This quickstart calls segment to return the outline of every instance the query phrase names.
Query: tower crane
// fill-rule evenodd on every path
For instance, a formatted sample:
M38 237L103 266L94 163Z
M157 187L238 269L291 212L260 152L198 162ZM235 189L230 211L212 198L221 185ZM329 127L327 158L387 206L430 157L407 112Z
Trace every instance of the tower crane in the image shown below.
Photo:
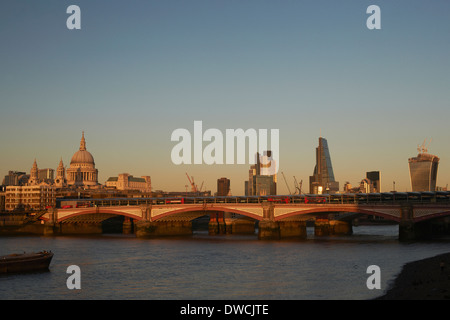
M300 185L297 181L295 175L294 177L294 182L296 190L297 193L297 189L299 194L302 194L302 181L304 180L301 180Z
M432 140L432 138L431 138L428 143L427 145L426 142L427 139L425 139L423 143L421 144L423 145L418 145L417 151L418 149L419 153L427 153L428 151L429 146Z
M292 195L291 191L289 187L285 177L284 172L282 172L283 177L287 187L290 195Z
M197 189L195 185L193 177L192 178L192 182L191 179L187 173L186 171L186 175L191 185L191 190L192 192L196 192L197 190Z
M197 185L194 180L194 178L192 175L191 177L194 188L194 192L198 192L199 190Z

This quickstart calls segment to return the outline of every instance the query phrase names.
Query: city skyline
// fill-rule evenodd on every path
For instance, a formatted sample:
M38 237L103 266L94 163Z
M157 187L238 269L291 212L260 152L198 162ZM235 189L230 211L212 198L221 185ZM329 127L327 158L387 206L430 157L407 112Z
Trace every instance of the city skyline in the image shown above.
M76 151L74 155L72 156L72 160L69 162L71 166L65 165L62 164L64 163L61 157L57 168L56 169L48 167L43 168L37 165L37 159L35 159L31 168L29 171L25 170L23 172L30 175L30 181L33 180L33 169L35 172L35 176L34 178L36 181L39 170L39 176L41 173L41 171L51 170L54 172L58 172L62 167L67 172L71 170L72 164L74 157L77 157L79 153L81 151L85 151L86 149L86 144L84 134L84 132L82 132L82 136L79 149L80 151ZM327 158L327 164L331 170L331 172L333 171L329 157L330 157L330 155L328 151L328 147L327 140L323 137L319 136L319 147L316 148L316 156L320 155L319 159L320 158ZM280 187L284 185L286 190L289 190L291 187L294 191L297 185L293 182L295 181L298 183L297 179L294 175L292 182L295 184L291 185L290 185L290 181L282 181L285 182L284 184L280 181L281 182L277 183ZM391 190L398 191L411 191L412 187L410 183L409 188L406 188L406 190L400 190L396 189L396 182L395 180L391 181L393 182L392 188L388 188L383 192L393 191ZM98 181L98 185L102 185L106 186L108 181L115 177L113 177L113 175L106 178L108 179L103 182L104 181ZM328 155L323 155L320 153L318 154L320 148L322 143L325 145L326 153ZM206 191L211 191L213 195L217 191L219 191L219 189L215 190L213 185L213 188L209 188L206 186L201 190ZM417 149L419 152L419 156L423 156L423 154L427 155L428 150L423 151L423 144L422 147L422 151L420 146L419 145ZM161 190L164 191L181 191L183 190L171 189L152 189L155 191ZM217 178L215 182L213 180L213 184L220 182L218 181L222 179L226 179L228 180L228 184L230 183L230 179L229 178L221 177L222 178ZM338 188L337 187L335 192L340 193L346 192L345 189L345 185L342 189L342 190ZM288 192L276 192L276 194L287 195L290 193ZM184 187L185 187L186 191L188 188L191 189L191 185L187 183ZM240 181L235 181L235 183L239 185L242 182L246 183L248 181ZM236 195L242 195L246 194L245 188L244 187L243 193L237 194L233 194ZM308 193L305 189L308 185L304 185L303 192L301 193ZM356 181L356 184L360 184L358 183L364 179L364 178L359 179L361 180ZM314 168L314 174L316 174L316 171L317 163ZM128 175L130 171L130 170L125 172L125 170L123 173ZM195 183L198 187L199 183L196 179ZM16 171L20 172L22 170L7 170L10 171ZM203 180L201 183L202 188L203 186L205 181ZM92 157L89 152L89 156L90 156L92 160L91 159L92 163L93 161ZM407 163L410 163L411 158L409 158ZM352 183L347 178L346 182L348 182ZM68 184L74 185L73 181ZM377 171L376 170L377 173L382 175L383 174ZM308 192L311 193L317 193L317 189L315 192ZM251 167L252 169L256 166L252 165ZM98 174L98 169L95 169L97 174ZM303 179L299 179L299 181L303 182ZM290 186L285 186L287 182ZM436 185L436 187L441 187L443 186ZM280 173L283 174L283 171L280 170ZM242 167L243 165L239 165L239 167ZM229 190L231 192L230 196L232 193L230 188ZM222 165L216 165L217 166L224 166ZM192 175L191 178L195 178ZM322 191L318 192L322 194ZM437 157L432 155L431 155L433 157ZM366 172L366 177L368 172ZM250 164L246 164L244 165L249 165ZM210 166L214 166L214 165L210 165ZM231 165L227 165L225 166L229 166ZM189 182L191 183L190 179ZM133 174L130 175L133 176ZM311 175L310 178L311 180Z
M284 3L269 1L227 2L194 0L189 2L171 1L160 2L87 1L65 2L3 1L0 16L0 38L4 45L0 57L3 75L0 81L0 134L3 152L0 161L0 176L5 176L9 170L30 171L35 157L39 168L57 168L61 157L66 167L77 148L82 130L89 139L89 149L95 157L100 183L124 171L135 176L151 175L153 189L183 191L188 183L185 172L195 177L195 181L213 192L220 177L231 179L231 194L244 194L244 182L248 177L248 165L174 165L170 160L172 131L179 127L191 130L194 120L202 120L205 128L227 129L274 128L280 130L280 173L284 172L292 189L294 176L306 186L315 164L315 150L319 135L328 139L336 182L358 184L368 171L381 171L383 191L392 190L394 180L396 191L410 190L408 159L416 155L416 146L426 138L434 138L429 150L440 158L437 186L445 187L450 177L447 119L450 114L449 101L450 66L447 55L450 45L446 40L450 26L446 15L450 10L450 3L441 1L430 4L423 1L371 2L350 1L338 4L333 1ZM371 3L381 7L381 30L368 30L366 9ZM81 30L68 30L66 7L76 3L81 9ZM278 194L288 194L284 181L278 179Z

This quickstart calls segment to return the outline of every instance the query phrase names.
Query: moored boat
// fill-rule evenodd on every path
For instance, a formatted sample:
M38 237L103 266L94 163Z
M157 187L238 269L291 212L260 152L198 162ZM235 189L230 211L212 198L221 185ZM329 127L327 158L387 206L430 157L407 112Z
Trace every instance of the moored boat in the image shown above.
M36 253L10 254L11 255L0 256L0 274L9 273L21 273L37 271L43 271L48 270L51 261L53 257L53 253L51 252L44 251Z

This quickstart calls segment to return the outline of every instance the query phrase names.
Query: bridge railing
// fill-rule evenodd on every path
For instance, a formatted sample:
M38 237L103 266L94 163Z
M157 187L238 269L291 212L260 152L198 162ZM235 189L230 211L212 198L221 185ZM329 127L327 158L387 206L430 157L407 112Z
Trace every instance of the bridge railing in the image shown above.
M440 191L438 192L403 192L371 193L354 193L332 194L312 195L308 194L296 195L253 196L227 196L193 197L165 197L143 198L115 198L93 199L88 198L82 199L57 199L57 207L62 209L71 208L75 208L98 207L152 205L215 204L253 204L270 203L283 205L296 204L316 204L320 205L327 204L357 204L361 205L368 204L372 205L381 204L379 205L406 203L450 203L450 191Z

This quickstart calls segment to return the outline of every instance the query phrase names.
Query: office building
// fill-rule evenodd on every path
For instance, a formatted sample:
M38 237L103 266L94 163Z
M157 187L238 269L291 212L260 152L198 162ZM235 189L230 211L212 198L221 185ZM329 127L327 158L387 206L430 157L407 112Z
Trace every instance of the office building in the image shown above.
M436 186L438 167L440 159L436 156L428 153L426 149L423 146L418 148L419 153L416 157L408 158L409 166L411 187L412 191L422 192L423 191L436 191Z
M249 180L245 182L245 195L277 195L277 186L276 163L272 157L272 153L270 150L264 152L263 155L256 153L256 164L251 166L249 172Z
M48 168L44 169L39 169L38 172L38 177L41 182L53 183L54 179L54 169Z
M7 176L6 174L3 180L2 185L7 186L20 186L25 185L30 177L26 172L14 171L9 171Z
M217 180L217 196L228 196L230 193L230 180L224 177L223 177Z
M319 144L316 150L316 163L313 174L310 178L310 194L322 194L335 193L339 191L339 182L335 181L327 140L321 137L319 139Z
M105 186L109 188L113 188L117 190L134 190L139 191L145 193L151 193L151 180L150 176L134 177L128 173L118 174L118 177L111 177L106 181Z
M366 178L361 181L359 191L361 193L373 193L375 189L373 184L371 180Z
M276 186L273 181L273 177L271 176L270 176L259 175L255 177L256 187L255 194L263 196L268 195L274 195L276 194L275 187Z
M370 180L370 182L372 185L372 192L377 192L377 193L381 192L381 176L379 171L373 171L369 172L366 172L366 179Z
M5 198L6 190L6 186L0 186L0 212L4 212L5 210Z
M55 191L55 187L44 184L39 185L17 186L7 186L5 193L5 211L22 210L42 210L50 206L54 206L56 202Z

